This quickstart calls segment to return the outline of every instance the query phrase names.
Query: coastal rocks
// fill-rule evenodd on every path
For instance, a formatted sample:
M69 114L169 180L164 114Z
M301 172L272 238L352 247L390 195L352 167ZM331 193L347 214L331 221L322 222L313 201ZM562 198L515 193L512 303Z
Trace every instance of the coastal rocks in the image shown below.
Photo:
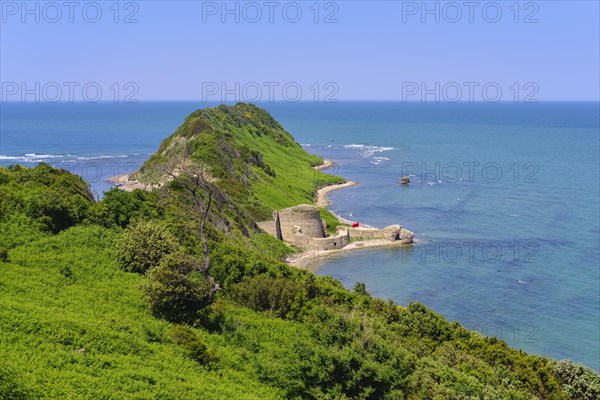
M386 227L381 230L381 234L383 238L389 241L396 241L401 239L401 235L402 227L399 225L395 224Z
M383 228L380 232L381 237L387 240L392 242L399 241L403 244L408 244L412 243L415 235L413 232L403 228L399 225L395 224Z
M401 183L403 185L407 185L411 183L410 180L409 176L407 175L403 176L402 176L400 184Z
M413 243L413 240L415 235L412 231L402 228L400 232L400 242L404 244L408 244Z

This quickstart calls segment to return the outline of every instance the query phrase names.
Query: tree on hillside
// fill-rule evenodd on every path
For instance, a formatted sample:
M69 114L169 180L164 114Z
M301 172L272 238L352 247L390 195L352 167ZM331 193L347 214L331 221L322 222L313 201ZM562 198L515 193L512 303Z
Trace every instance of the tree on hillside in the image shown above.
M133 225L128 227L116 245L116 256L120 266L126 271L144 274L149 270L159 265L160 262L164 256L180 251L180 247L173 235L168 231L164 225L153 221L141 221Z
M165 166L164 171L166 175L170 178L171 182L165 193L174 201L178 201L181 210L190 210L196 224L201 242L203 258L203 263L197 264L195 270L204 276L209 286L206 297L202 301L200 309L212 303L215 294L219 289L219 285L209 273L211 263L207 237L206 236L206 225L215 196L219 200L225 197L216 185L212 182L204 163L200 162L192 166L191 165Z
M159 265L148 272L146 280L142 286L144 292L154 313L174 322L193 322L197 316L197 312L207 306L212 300L212 296L216 290L212 279L206 278L206 274L202 273L203 268L195 257L179 253L175 253L166 256L162 259Z

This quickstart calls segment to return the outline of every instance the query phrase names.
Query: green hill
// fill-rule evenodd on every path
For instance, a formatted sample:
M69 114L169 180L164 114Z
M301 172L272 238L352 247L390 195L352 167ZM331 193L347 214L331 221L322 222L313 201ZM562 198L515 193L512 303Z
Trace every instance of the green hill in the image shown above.
M467 399L595 399L600 397L600 376L588 368L511 349L503 341L474 333L415 302L405 307L370 296L360 283L350 292L337 281L284 265L281 261L290 248L254 228L253 221L275 208L311 201L315 187L337 178L315 173L311 166L322 161L305 153L265 111L242 103L233 107L220 107L194 112L135 175L138 180L164 184L153 192L110 190L101 201L95 203L81 178L42 164L34 168L0 168L0 399ZM167 167L184 165L191 170L205 164L209 174L201 186L193 186L194 178L182 172L172 181L162 180ZM214 197L206 219L207 259L200 236L203 214L198 212ZM307 174L295 179L285 174L286 165L294 165ZM220 286L214 297L208 295L211 278Z
M250 104L239 103L234 106L221 106L199 110L192 113L176 131L162 142L157 152L133 174L132 178L148 184L165 182L165 171L182 164L204 164L213 178L218 180L219 187L226 193L255 220L269 219L273 210L304 203L311 203L316 190L329 184L343 182L342 178L315 171L312 167L323 163L323 158L308 154L278 122L266 111Z

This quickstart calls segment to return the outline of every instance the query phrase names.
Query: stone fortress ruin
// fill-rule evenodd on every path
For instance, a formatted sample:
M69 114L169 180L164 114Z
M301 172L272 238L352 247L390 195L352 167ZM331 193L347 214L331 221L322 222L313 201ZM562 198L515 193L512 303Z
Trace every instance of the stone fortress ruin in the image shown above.
M259 227L269 234L283 241L294 244L305 250L337 250L346 247L352 239L360 240L379 239L385 239L391 242L398 242L407 244L413 242L414 234L398 225L391 225L383 229L371 228L338 226L335 234L328 236L326 223L320 218L320 208L313 205L304 204L273 212L273 220L258 223Z

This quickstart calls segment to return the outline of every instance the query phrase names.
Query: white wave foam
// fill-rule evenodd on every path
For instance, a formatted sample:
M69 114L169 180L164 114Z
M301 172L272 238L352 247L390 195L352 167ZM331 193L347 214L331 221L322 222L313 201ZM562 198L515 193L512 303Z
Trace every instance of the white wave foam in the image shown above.
M25 156L26 158L35 159L40 159L59 158L63 158L67 156L68 155L60 154L42 154L30 153L26 153Z
M37 163L46 161L49 159L58 158L62 158L66 155L56 155L44 154L28 153L23 156L12 156L0 155L0 160L8 160L12 161L21 162Z
M376 157L375 154L390 151L396 149L393 147L379 146L359 144L351 143L353 144L349 144L343 145L343 148L348 149L356 149L361 151L362 158L367 159L372 159L370 163L377 165L384 161L388 161L390 158L382 157Z
M125 155L103 155L99 156L90 156L76 157L77 160L92 160L103 159L122 158L126 158L129 156Z
M387 157L372 157L371 161L370 159L371 164L378 165L385 161L389 161L391 159Z
M47 154L27 153L21 156L5 155L0 155L0 161L10 161L30 163L47 162L54 160L59 161L62 163L70 163L80 161L86 161L100 159L127 158L129 155L112 155L90 156L83 156L77 157L70 154Z

